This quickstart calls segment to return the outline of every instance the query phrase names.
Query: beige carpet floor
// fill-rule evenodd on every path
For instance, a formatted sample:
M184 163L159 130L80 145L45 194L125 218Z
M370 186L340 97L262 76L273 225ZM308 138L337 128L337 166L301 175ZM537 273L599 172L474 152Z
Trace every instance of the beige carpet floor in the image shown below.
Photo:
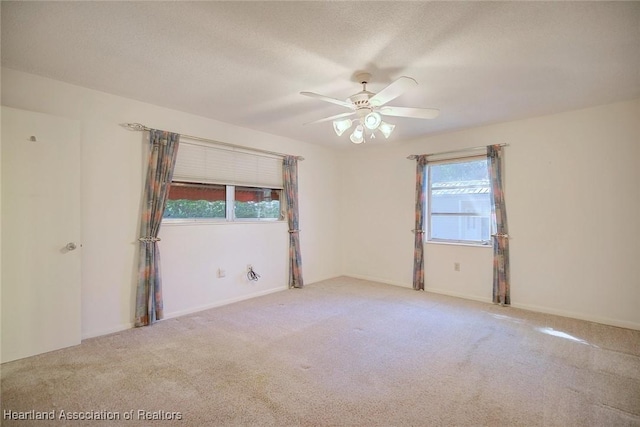
M343 277L309 285L301 290L289 290L157 323L153 326L86 340L81 345L1 365L2 426L103 426L181 425L188 426L640 426L640 331L636 331L443 296ZM13 420L9 417L50 415L53 410L54 421ZM86 420L117 416L119 420Z

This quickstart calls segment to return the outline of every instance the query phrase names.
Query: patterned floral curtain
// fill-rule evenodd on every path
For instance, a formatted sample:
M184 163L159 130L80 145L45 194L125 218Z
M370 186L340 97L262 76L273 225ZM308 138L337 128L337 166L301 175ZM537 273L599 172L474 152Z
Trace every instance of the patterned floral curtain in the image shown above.
M283 160L284 189L286 197L286 212L289 230L289 287L298 288L302 288L304 284L302 274L302 265L299 236L298 184L298 175L297 170L298 158L294 156L286 156Z
M494 255L493 264L493 302L497 304L506 305L510 305L509 253L509 242L507 218L503 189L502 168L502 159L503 151L501 146L497 145L487 146L487 156L489 164L489 171L491 183L491 196L492 214L494 225L495 234L493 236L493 251Z
M424 290L424 247L425 213L425 199L426 195L425 186L425 180L427 165L427 155L420 155L416 157L417 162L416 171L415 223L414 255L413 286L414 290Z
M163 318L163 305L160 268L160 256L158 244L158 234L166 204L178 149L180 135L160 130L150 130L150 151L144 196L144 204L142 209L139 268L139 276L137 288L135 326L147 326Z

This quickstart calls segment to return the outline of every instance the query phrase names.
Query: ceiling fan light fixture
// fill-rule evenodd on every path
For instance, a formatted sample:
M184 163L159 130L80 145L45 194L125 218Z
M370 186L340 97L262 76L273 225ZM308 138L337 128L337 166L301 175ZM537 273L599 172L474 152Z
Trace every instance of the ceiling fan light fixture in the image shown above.
M362 125L358 125L353 132L350 137L350 140L355 144L359 144L364 142L364 130Z
M364 123L367 128L371 130L373 130L377 129L380 125L382 121L380 114L376 112L372 112L368 114L367 114L364 119Z
M352 126L352 120L350 119L344 119L342 120L337 120L333 121L333 124L334 130L338 136L340 136L348 129Z
M395 125L387 123L383 121L382 121L379 126L378 128L383 135L387 138L390 136L393 131L395 127Z

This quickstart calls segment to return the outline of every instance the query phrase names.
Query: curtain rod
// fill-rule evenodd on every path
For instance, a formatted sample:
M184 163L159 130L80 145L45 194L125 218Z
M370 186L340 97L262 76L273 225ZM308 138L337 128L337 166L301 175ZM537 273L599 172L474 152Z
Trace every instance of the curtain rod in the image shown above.
M179 134L186 138L198 141L213 143L229 147L243 149L281 157L286 157L290 155L285 154L266 150L248 147L214 140L183 134ZM131 131L148 131L152 130L152 129L139 123L122 123L121 126ZM294 156L300 161L304 160L304 157L300 156Z
M475 146L477 147L473 147L461 149L442 152L426 154L427 158L429 156L439 155L452 154L458 153L483 149L487 149L487 146ZM406 159L414 160L419 156L417 155L409 155ZM507 144L496 144L502 147L507 146L509 145Z

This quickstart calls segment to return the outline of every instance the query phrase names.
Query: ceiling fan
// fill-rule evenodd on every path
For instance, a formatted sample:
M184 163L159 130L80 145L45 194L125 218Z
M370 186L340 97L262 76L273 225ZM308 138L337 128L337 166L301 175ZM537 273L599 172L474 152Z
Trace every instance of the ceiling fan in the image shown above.
M432 109L390 106L386 104L418 84L413 78L404 76L398 78L376 94L368 91L366 87L372 74L362 72L355 76L363 86L363 90L351 96L344 101L311 92L300 92L300 94L349 108L351 111L316 120L305 124L314 124L332 120L336 134L340 136L356 122L356 127L350 137L351 142L358 144L365 142L365 129L371 131L370 138L375 138L375 131L379 130L387 139L394 129L395 125L382 121L382 116L392 116L425 119L435 119L439 114L439 110ZM356 119L351 121L348 117L355 115Z

